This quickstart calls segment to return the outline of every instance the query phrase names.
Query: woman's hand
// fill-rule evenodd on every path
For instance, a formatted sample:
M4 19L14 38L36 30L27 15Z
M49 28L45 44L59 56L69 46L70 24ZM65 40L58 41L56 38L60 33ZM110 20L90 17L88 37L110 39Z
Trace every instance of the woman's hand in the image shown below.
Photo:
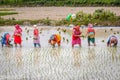
M21 36L21 34L17 34L17 36Z
M12 38L14 38L14 35L12 35Z

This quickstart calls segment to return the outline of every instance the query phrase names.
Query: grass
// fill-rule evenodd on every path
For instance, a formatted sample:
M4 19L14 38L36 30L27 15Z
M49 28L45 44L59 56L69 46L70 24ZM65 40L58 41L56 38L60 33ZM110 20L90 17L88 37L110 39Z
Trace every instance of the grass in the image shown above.
M0 16L10 15L17 14L19 13L16 12L12 12L4 11L0 11Z
M0 11L13 11L15 9L11 8L0 8Z

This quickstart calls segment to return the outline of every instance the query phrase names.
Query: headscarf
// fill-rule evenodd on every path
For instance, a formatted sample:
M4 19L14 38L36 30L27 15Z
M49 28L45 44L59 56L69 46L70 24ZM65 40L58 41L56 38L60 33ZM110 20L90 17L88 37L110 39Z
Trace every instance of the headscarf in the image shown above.
M16 29L19 29L20 27L17 23L15 26Z
M80 30L80 27L78 26L74 26L73 30L74 29L78 31Z
M75 26L73 29L73 35L80 35L81 34L80 27L81 26Z
M38 36L39 35L39 31L38 30L37 25L32 26L34 27L34 35Z
M15 27L14 35L21 34L22 34L22 30L18 24L16 24Z
M87 33L94 32L95 34L95 31L93 27L93 24L89 23L88 26Z
M93 28L93 24L89 23L88 26L88 28Z

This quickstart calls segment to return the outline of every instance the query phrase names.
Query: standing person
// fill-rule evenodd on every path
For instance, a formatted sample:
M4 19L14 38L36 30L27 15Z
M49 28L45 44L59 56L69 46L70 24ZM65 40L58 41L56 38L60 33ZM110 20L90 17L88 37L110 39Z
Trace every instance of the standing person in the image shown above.
M87 34L88 38L87 36L88 42L88 46L90 46L90 42L91 42L95 45L93 46L96 46L95 39L95 31L92 24L88 24Z
M20 46L21 47L22 47L21 42L22 44L22 39L21 38L22 34L22 30L18 24L16 24L15 27L14 36L14 40L15 46L16 48L18 43Z
M37 25L32 26L34 27L33 35L34 33L33 37L34 36L33 40L34 46L35 48L38 44L39 47L41 47L40 42L39 29L38 31Z
M108 46L113 47L111 46L116 47L118 43L118 40L116 36L110 36L107 42L107 46L110 47Z
M81 37L80 39L81 35L82 32L80 30L80 26L74 26L72 33L72 47L74 47L74 45L79 44L80 48L81 46Z

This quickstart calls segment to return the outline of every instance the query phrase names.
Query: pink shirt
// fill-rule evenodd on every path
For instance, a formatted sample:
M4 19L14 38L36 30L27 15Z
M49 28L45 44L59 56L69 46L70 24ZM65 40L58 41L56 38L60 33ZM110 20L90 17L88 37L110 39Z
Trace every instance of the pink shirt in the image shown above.
M34 35L34 39L33 42L36 43L40 43L40 38L38 34L38 36Z

